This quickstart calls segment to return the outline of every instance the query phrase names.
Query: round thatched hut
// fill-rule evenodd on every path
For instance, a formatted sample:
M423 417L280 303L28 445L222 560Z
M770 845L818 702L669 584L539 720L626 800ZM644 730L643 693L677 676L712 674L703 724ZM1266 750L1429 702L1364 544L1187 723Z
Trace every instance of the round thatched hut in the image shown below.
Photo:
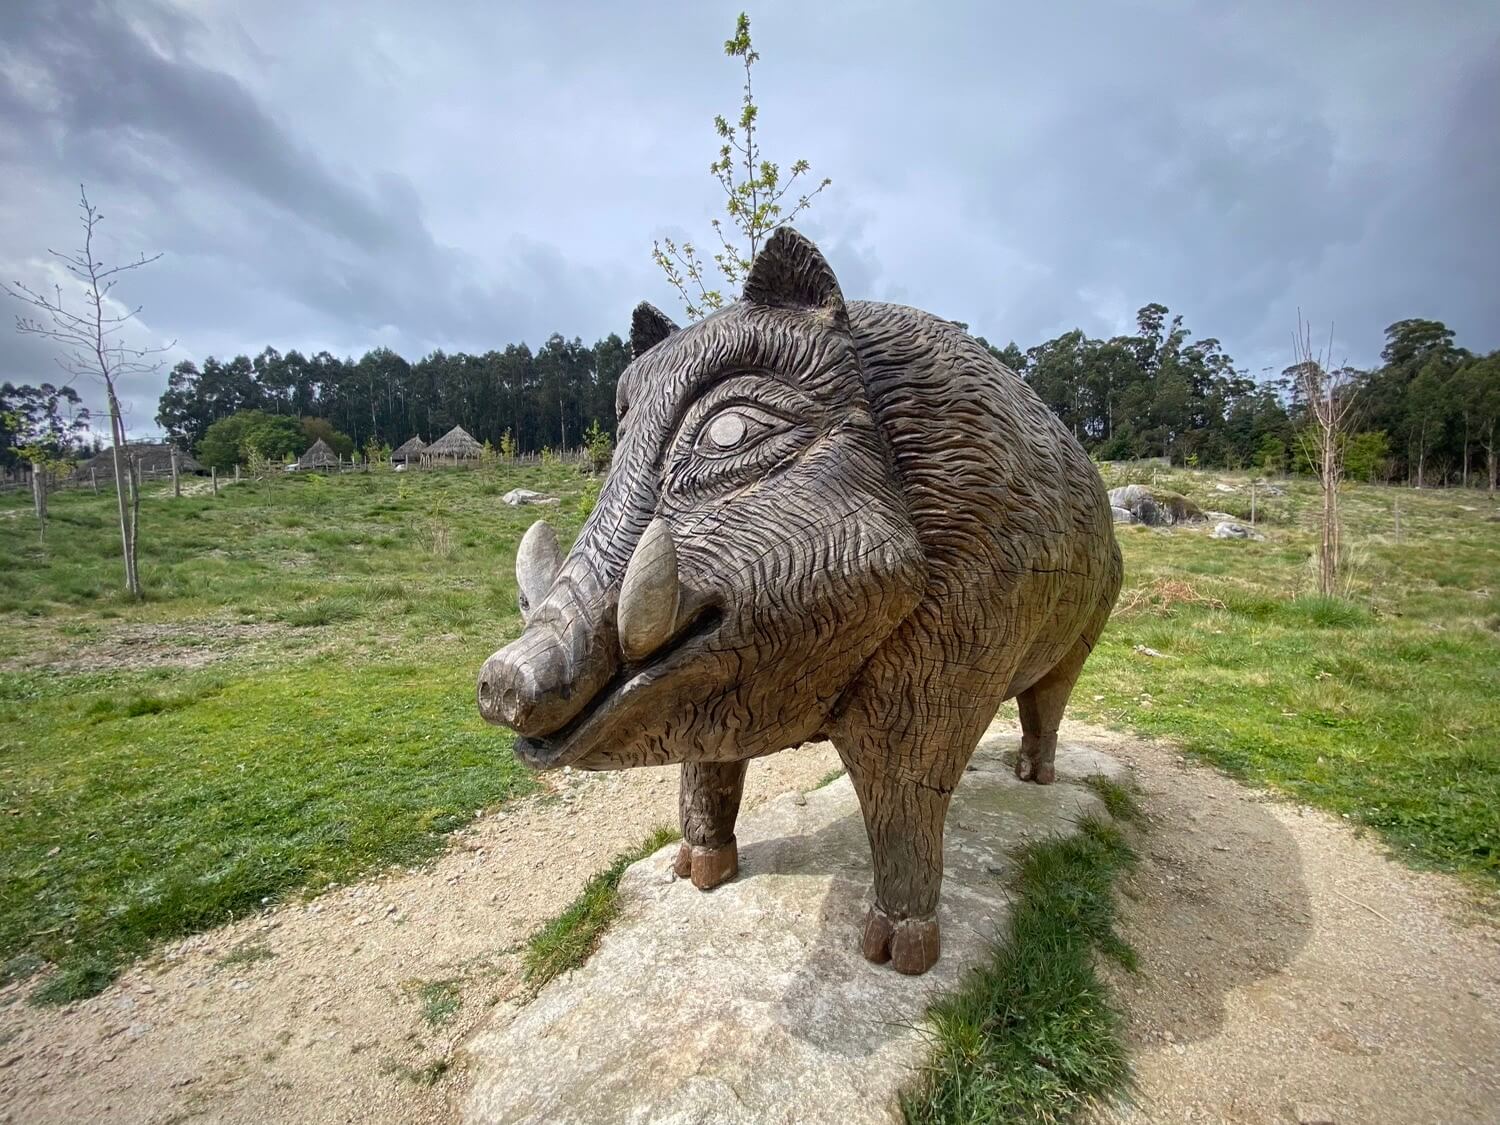
M337 469L341 463L340 459L322 438L318 438L297 460L296 467L298 471L313 469Z
M419 462L421 455L427 448L419 434L409 439L394 450L391 454L390 459L393 464L407 464Z
M460 426L455 426L446 434L426 447L420 455L424 465L433 465L447 463L456 464L467 461L479 461L483 452L483 447Z
M167 443L131 442L124 447L125 454L134 459L142 479L152 479L171 476L174 446ZM75 479L87 481L92 477L101 483L113 480L113 448L106 448L79 465L72 474ZM178 472L184 474L199 474L208 472L189 452L176 450Z

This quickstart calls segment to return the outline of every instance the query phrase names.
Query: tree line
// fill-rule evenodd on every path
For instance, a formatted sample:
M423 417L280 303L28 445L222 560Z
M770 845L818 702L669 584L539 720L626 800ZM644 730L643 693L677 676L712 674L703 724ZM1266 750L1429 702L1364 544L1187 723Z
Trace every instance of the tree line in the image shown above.
M395 447L417 434L429 442L459 424L479 441L499 446L507 430L519 452L577 447L594 420L613 436L615 384L630 359L628 346L614 333L590 346L554 334L535 352L523 342L475 355L437 351L412 363L386 347L369 351L357 360L320 352L310 356L268 347L255 356L180 362L172 370L155 419L173 441L196 450L213 423L245 410L275 417L322 419L356 448Z
M498 448L507 433L519 452L579 446L593 421L613 436L615 384L629 360L629 346L613 334L590 346L555 334L535 351L523 343L475 355L437 351L413 363L384 347L355 359L266 348L257 355L180 363L172 369L156 418L172 440L208 464L233 463L248 439L268 456L296 453L320 435L342 454L377 446L394 447L416 434L431 441L456 424ZM1162 304L1142 307L1133 333L1097 340L1076 329L1030 348L984 346L1024 378L1096 459L1168 458L1178 464L1276 472L1310 470L1307 404L1301 401L1296 365L1269 379L1255 379L1236 366L1216 338L1197 338ZM1344 462L1351 477L1427 485L1481 481L1495 488L1500 417L1500 352L1478 354L1458 345L1453 330L1436 320L1405 319L1388 326L1378 368L1346 373L1344 393L1357 396ZM0 386L0 454L8 467L23 459L19 451L44 446L54 458L87 451L87 416L71 387Z
M1180 317L1158 303L1138 310L1135 333L1097 340L1075 330L1023 351L1014 343L999 349L980 338L998 358L1019 372L1097 460L1167 457L1176 464L1276 472L1315 470L1315 444L1307 439L1311 423L1298 364L1285 368L1278 378L1256 380L1235 366L1216 338L1193 339ZM1353 396L1343 460L1350 477L1369 480L1408 480L1415 484L1470 483L1477 473L1495 489L1500 418L1500 350L1480 355L1455 344L1455 333L1440 321L1406 318L1387 327L1380 366L1370 371L1341 369L1340 393Z
M44 382L38 385L6 383L0 386L0 468L13 471L28 463L69 460L85 450L91 450L90 415L74 387Z

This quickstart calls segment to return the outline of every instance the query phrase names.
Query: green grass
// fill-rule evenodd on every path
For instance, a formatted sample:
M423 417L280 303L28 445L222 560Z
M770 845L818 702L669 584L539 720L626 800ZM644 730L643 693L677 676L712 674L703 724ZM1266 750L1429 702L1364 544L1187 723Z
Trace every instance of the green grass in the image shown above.
M431 1026L438 1027L448 1023L461 1007L461 981L456 978L419 983L416 992L423 1019Z
M1075 716L1165 738L1236 776L1323 808L1373 830L1406 861L1500 883L1500 647L1500 524L1487 518L1497 507L1485 493L1350 486L1342 497L1349 565L1338 598L1318 596L1314 566L1316 487L1292 480L1281 497L1262 498L1258 514L1271 517L1265 542L1216 541L1197 530L1118 529L1127 571L1119 608L1087 665L1069 706ZM1247 502L1248 478L1178 471L1166 479L1204 507L1231 510ZM1214 480L1229 480L1241 490L1232 497L1213 491ZM1399 503L1403 536L1395 538L1393 508Z
M221 488L220 496L143 496L140 562L147 598L136 604L120 595L112 497L82 492L57 493L45 550L19 497L0 496L0 541L10 565L0 603L0 963L8 977L36 976L35 1001L64 1003L102 990L125 963L167 941L260 909L291 894L352 880L387 865L413 863L442 849L446 834L482 811L535 786L511 754L509 737L481 722L473 703L474 675L485 656L519 630L512 565L515 544L536 513L509 508L498 497L517 485L564 496L564 506L546 511L566 541L580 525L593 491L572 469L544 468L290 478ZM433 529L444 531L442 557L433 554Z
M1085 783L1099 796L1109 816L1116 822L1140 825L1146 823L1145 814L1138 801L1135 792L1130 786L1103 775L1093 775L1085 779Z
M922 1080L902 1098L907 1121L915 1125L1066 1122L1129 1089L1130 1075L1119 1017L1095 968L1096 953L1108 954L1133 971L1136 956L1115 932L1114 878L1135 862L1134 853L1118 829L1099 819L1086 819L1075 836L1033 843L1021 853L1008 938L988 963L969 975L956 993L937 1002L929 1012L935 1051Z
M73 491L53 496L47 545L39 546L24 495L0 494L0 544L8 564L0 609L0 974L37 980L36 998L64 1001L98 992L126 962L168 941L297 894L434 854L452 828L531 787L504 735L481 724L473 705L473 675L485 656L519 631L512 566L515 543L537 513L501 504L502 493L518 485L562 496L546 514L570 540L598 489L563 465L528 469L292 476L175 499L149 485L142 502L141 570L148 597L138 604L121 596L112 496ZM1071 700L1073 715L1172 739L1202 759L1373 828L1409 861L1500 880L1500 530L1485 494L1355 487L1344 497L1352 567L1338 599L1313 595L1314 487L1297 481L1257 504L1266 542L1211 541L1199 530L1120 529L1128 569L1123 601ZM1208 508L1246 514L1244 478L1172 472L1158 482ZM1403 538L1396 542L1391 509L1400 502ZM1238 493L1215 493L1214 479L1234 480Z
M661 826L654 830L638 847L615 857L609 868L591 878L575 901L560 915L539 929L528 941L523 961L525 982L534 989L539 989L555 977L584 963L594 950L603 934L620 911L618 885L626 868L681 837L677 829Z

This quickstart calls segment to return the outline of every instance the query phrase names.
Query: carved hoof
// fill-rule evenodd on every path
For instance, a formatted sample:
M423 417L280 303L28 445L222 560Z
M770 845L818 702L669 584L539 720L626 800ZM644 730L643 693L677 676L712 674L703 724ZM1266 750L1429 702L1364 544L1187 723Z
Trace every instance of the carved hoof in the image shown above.
M935 919L906 919L897 924L891 940L891 963L893 968L906 975L919 975L924 973L938 961L941 951L939 923Z
M1015 773L1018 779L1044 785L1051 784L1055 781L1055 765L1051 762L1039 764L1023 753L1017 756Z
M909 975L921 975L939 960L941 950L939 925L935 918L893 920L876 906L867 913L861 951L867 959L877 964L889 962L896 971Z
M680 878L690 878L696 889L707 891L735 877L738 872L737 842L732 838L727 844L717 848L713 848L691 845L684 840L680 846L674 865L675 874Z
M867 913L862 941L862 951L864 956L873 963L882 964L890 960L890 943L894 925L890 918L876 907L871 907Z

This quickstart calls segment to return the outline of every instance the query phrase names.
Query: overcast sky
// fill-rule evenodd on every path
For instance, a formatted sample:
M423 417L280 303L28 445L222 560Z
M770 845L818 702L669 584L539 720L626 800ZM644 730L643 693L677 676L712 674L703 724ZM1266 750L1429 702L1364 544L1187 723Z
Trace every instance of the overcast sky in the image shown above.
M1416 4L1383 0L876 4L767 0L751 9L766 155L787 164L802 156L835 181L800 227L824 248L848 297L899 300L966 322L993 341L1032 345L1073 327L1104 335L1127 329L1141 303L1167 303L1197 335L1215 335L1250 374L1286 365L1299 306L1355 364L1375 361L1385 324L1408 315L1442 318L1476 351L1500 347L1500 4L1487 0ZM178 341L171 360L281 348L355 355L384 344L413 359L437 347L478 351L559 332L589 340L624 329L642 297L681 313L648 257L654 235L705 237L721 202L706 169L716 150L711 116L735 110L741 75L721 50L740 4L302 2L5 0L0 49L0 274L46 284L45 248L74 246L78 181L105 212L104 258L165 252L119 290L142 313L142 338ZM0 381L57 379L47 345L0 332ZM150 433L165 372L125 387L132 433Z

